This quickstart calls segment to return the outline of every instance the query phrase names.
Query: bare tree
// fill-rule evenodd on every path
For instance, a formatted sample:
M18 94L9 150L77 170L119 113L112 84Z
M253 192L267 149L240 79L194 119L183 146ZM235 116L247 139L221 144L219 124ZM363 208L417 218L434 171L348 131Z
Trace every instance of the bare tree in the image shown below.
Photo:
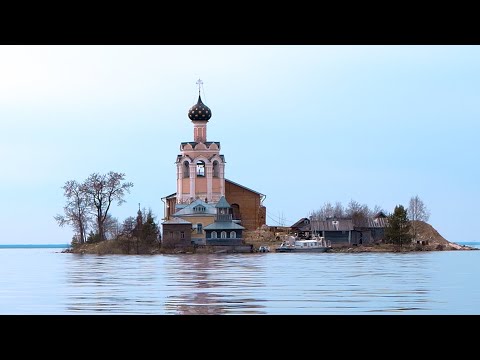
M385 216L387 213L381 206L377 205L376 204L370 214L370 217L374 217L381 213L383 213Z
M64 191L64 195L67 199L67 203L64 207L64 215L57 214L54 218L61 227L65 225L71 225L75 230L78 235L78 240L80 244L83 244L86 240L87 227L90 220L88 212L90 205L89 199L82 184L77 183L75 180L68 180L62 188Z
M334 208L331 204L330 202L326 202L321 209L322 214L323 212L322 218L325 219L332 218L334 215Z
M408 216L412 223L413 235L413 239L416 240L416 221L423 221L427 222L429 220L430 212L426 207L424 203L417 194L410 199L408 211Z
M340 219L345 217L345 212L342 204L340 203L342 202L336 202L333 211L333 217Z
M115 239L120 233L120 226L117 218L114 217L109 214L108 214L103 225L104 229L105 239L109 240L111 239ZM98 223L93 224L93 231L97 234L99 234Z
M85 191L90 198L91 208L95 215L100 240L105 240L105 224L112 202L116 201L119 206L126 201L123 198L125 194L130 192L130 188L133 187L133 183L129 182L124 182L125 174L111 171L107 174L103 174L93 173L87 178L84 184Z
M315 220L320 221L326 220L328 218L333 216L333 208L330 202L326 202L319 210L315 211L312 212L312 215Z
M363 205L356 201L352 199L347 206L347 209L345 210L345 214L347 217L352 219L354 224L357 226L364 226L367 218L370 216L370 211L367 205L363 203Z

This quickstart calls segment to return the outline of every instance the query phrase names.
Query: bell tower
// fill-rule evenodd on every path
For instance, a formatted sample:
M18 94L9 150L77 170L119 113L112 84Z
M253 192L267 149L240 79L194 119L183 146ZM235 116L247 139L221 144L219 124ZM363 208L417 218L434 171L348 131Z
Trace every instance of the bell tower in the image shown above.
M197 199L200 199L209 203L216 203L223 196L225 196L225 179L224 175L225 163L224 156L220 154L220 142L211 141L207 141L207 124L212 114L210 108L203 103L201 97L201 89L203 89L203 82L199 79L197 82L199 93L197 103L192 106L188 111L188 116L193 124L193 141L183 142L180 145L180 153L177 157L176 163L177 167L177 185L176 202L179 204L188 204Z

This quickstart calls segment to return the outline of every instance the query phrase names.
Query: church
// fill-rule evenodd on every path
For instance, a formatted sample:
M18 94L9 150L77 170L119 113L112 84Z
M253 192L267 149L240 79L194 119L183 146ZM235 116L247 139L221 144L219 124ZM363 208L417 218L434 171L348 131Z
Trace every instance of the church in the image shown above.
M255 230L266 224L266 208L263 204L265 195L226 178L225 173L225 156L220 153L221 149L220 141L207 141L207 124L212 116L211 109L202 102L200 91L202 82L199 78L197 82L199 89L198 101L188 111L188 117L193 125L193 140L180 143L180 151L176 159L176 192L166 196L161 199L164 204L163 233L162 240L164 244L173 245L205 244L226 245L237 244L243 241L242 236L244 230Z

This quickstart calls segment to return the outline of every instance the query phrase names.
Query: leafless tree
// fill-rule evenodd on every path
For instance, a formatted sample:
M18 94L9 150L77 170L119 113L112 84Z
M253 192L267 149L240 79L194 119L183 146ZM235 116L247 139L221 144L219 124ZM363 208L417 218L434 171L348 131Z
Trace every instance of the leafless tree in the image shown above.
M104 229L105 239L109 240L111 239L115 239L120 233L120 226L117 218L114 217L109 214L106 217L104 224ZM99 234L98 223L94 223L93 228L94 233Z
M340 219L345 217L345 212L342 204L340 203L342 202L336 202L333 211L333 217Z
M376 204L370 214L370 217L374 217L380 213L384 213L382 214L387 215L387 213L381 206L377 205Z
M365 204L363 204L363 205L356 201L352 199L347 206L346 210L345 211L346 217L351 218L356 226L363 226L370 215L370 211L369 207Z
M416 240L416 221L423 221L427 222L429 220L430 212L426 207L424 203L417 194L410 199L408 211L408 216L412 223L413 235L413 239Z
M54 218L61 227L65 225L71 225L76 232L79 243L82 244L86 241L87 230L90 219L88 211L91 205L85 189L83 185L78 183L74 180L68 180L62 188L67 201L66 205L64 207L64 215L57 214Z
M112 202L116 201L119 206L126 201L124 199L125 194L130 192L130 188L133 187L133 183L124 181L125 177L125 173L119 173L111 171L107 174L103 174L93 173L87 178L84 184L85 191L89 196L92 209L96 219L96 223L100 240L105 240L105 224Z
M315 211L313 211L311 215L314 219L318 221L322 221L325 220L333 215L333 208L331 204L332 203L326 202L319 210Z
M326 202L321 209L322 214L322 218L325 219L332 218L334 215L334 208L330 202Z

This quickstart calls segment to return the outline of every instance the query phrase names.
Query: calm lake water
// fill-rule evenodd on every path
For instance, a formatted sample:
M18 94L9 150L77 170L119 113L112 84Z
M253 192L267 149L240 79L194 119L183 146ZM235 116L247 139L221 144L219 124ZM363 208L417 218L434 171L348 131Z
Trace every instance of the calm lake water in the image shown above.
M480 251L453 251L398 254L374 254L370 253L352 254L290 254L278 253L197 255L109 256L63 254L60 248L0 248L0 314L480 314L480 283L476 280L480 270Z

